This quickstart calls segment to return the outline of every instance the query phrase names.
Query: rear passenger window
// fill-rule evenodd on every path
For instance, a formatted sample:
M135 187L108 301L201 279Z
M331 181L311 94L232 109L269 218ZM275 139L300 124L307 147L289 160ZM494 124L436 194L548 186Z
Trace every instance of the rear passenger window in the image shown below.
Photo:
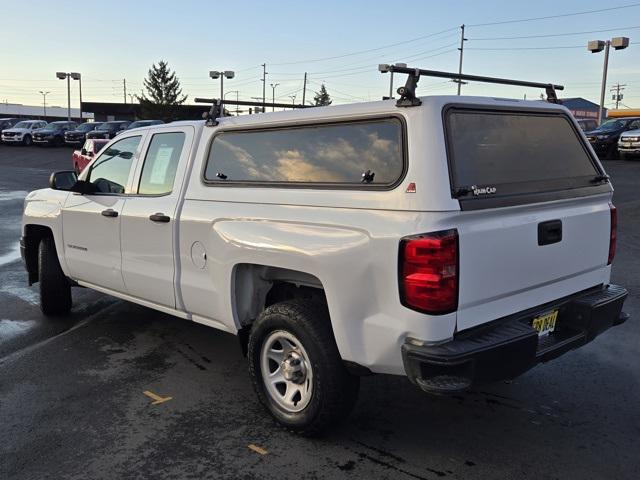
M153 135L145 158L138 191L139 194L156 195L168 194L172 192L176 172L185 140L185 134L181 132L173 132L171 133L160 133Z
M396 117L378 120L249 131L223 132L215 136L210 151L205 174L205 180L215 182L246 182L308 184L390 186L399 180L404 171L402 123Z

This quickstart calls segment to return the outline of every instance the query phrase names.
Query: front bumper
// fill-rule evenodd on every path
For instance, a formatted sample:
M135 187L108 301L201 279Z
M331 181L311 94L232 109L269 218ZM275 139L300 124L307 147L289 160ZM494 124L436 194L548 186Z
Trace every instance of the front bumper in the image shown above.
M617 147L617 141L598 140L594 141L590 141L591 146L598 155L610 153L611 149Z
M23 137L21 136L14 136L10 137L2 136L2 141L5 143L20 143L23 141Z
M498 320L457 334L452 341L436 345L422 345L415 341L408 341L402 347L403 364L407 375L412 382L428 393L443 394L460 392L481 383L514 378L541 362L545 362L584 345L609 328L622 323L627 319L627 315L622 313L622 307L628 290L616 285L608 285L593 289ZM554 309L558 310L556 330L541 338L531 324L536 316Z

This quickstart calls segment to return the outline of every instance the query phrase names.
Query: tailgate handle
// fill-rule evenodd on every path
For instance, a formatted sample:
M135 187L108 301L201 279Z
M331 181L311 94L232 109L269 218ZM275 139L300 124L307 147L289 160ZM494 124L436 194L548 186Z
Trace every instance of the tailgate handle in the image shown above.
M552 220L544 222L538 224L538 245L540 246L552 244L560 242L562 239L562 224L561 220Z

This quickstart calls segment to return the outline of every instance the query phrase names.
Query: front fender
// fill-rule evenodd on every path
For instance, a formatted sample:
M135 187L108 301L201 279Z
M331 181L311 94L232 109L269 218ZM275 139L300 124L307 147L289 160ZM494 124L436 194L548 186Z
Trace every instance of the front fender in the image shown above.
M64 241L61 218L62 208L70 192L48 189L41 189L29 193L25 199L22 223L22 235L26 235L26 227L29 225L36 225L46 227L52 232L60 265L65 275L69 276L69 271L64 256Z

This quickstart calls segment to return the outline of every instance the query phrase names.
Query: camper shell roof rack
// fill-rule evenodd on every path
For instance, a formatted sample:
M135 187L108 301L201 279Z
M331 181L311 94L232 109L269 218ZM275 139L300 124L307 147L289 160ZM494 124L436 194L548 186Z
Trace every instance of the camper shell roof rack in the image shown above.
M397 92L400 96L396 104L399 107L404 107L417 106L421 104L420 99L416 97L415 92L418 82L421 76L425 76L443 78L447 78L456 81L475 81L479 82L538 88L545 89L547 96L547 101L551 103L561 103L556 94L556 90L564 90L564 86L547 83L534 82L501 78L481 76L414 68L385 64L380 64L377 69L382 73L392 72L408 74L406 85L398 88Z
M214 126L218 124L217 119L224 116L224 105L248 106L253 107L258 107L291 108L295 109L306 108L312 108L312 105L265 102L243 101L223 100L217 99L195 98L194 103L202 103L211 104L211 107L209 111L203 113L203 117L209 126Z

